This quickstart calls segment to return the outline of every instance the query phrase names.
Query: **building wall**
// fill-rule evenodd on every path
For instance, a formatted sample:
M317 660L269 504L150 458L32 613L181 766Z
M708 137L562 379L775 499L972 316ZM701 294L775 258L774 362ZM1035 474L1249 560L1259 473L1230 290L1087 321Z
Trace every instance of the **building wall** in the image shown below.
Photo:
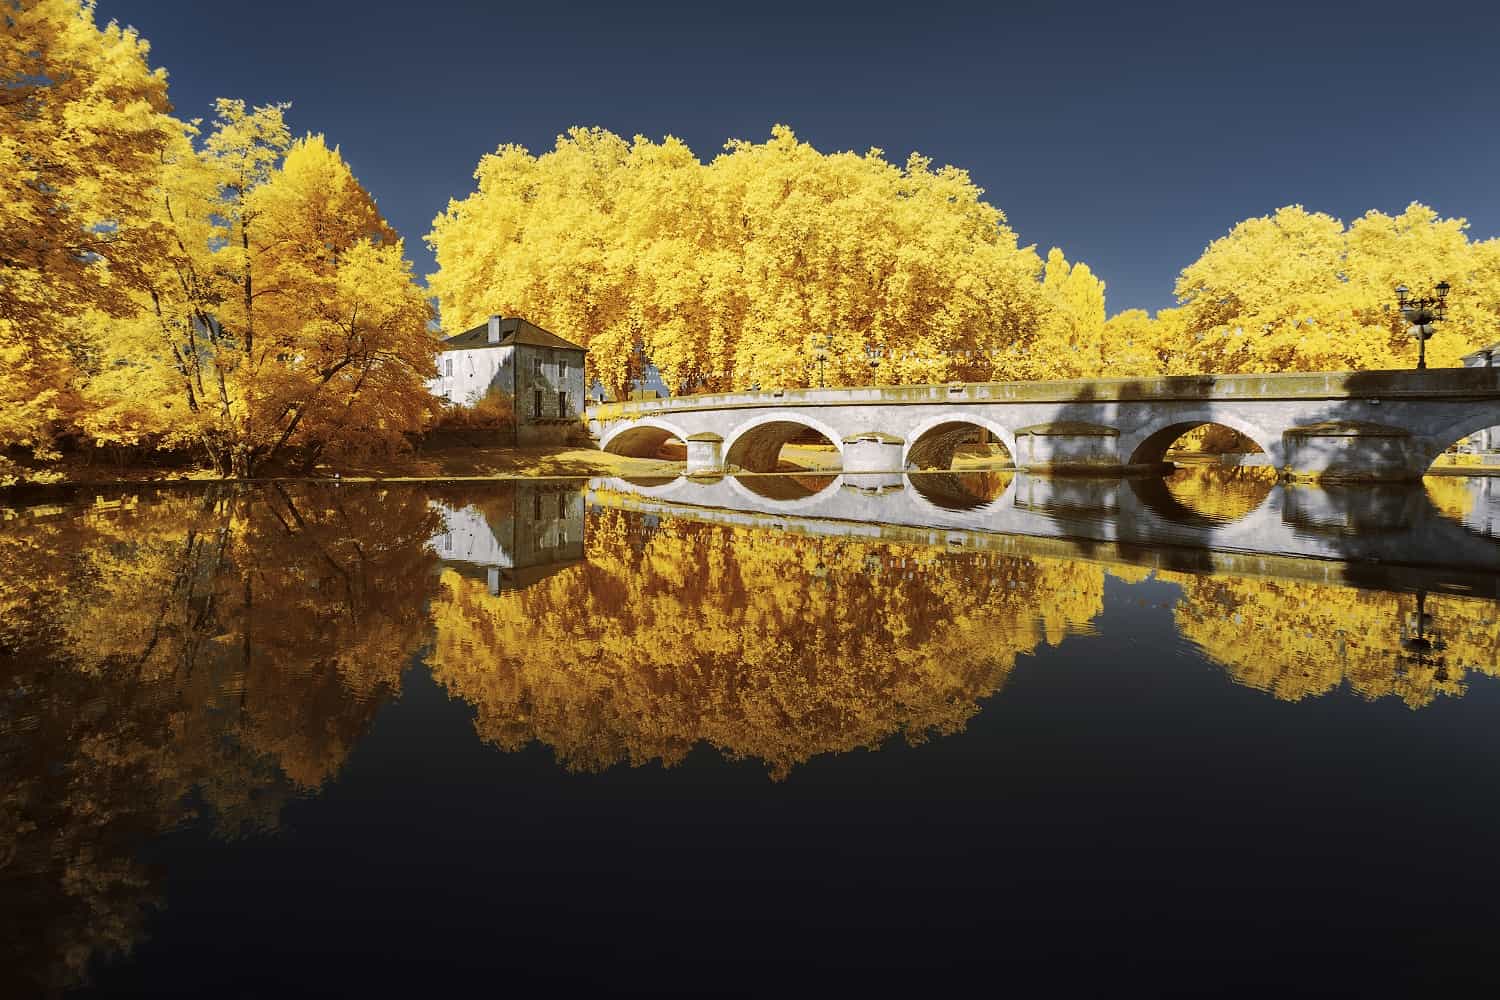
M457 405L473 405L493 390L514 394L514 370L512 362L515 346L443 351L438 358L439 377L428 382L428 388L431 393Z
M515 348L514 378L518 444L526 445L566 443L584 435L582 420L585 403L584 392L584 351L519 344Z

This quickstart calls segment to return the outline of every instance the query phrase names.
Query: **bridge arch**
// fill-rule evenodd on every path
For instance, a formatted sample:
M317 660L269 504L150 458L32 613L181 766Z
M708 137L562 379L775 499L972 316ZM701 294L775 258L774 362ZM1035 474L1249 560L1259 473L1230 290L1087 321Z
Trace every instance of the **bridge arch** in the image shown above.
M1013 434L999 423L982 416L959 412L948 412L931 417L919 423L907 433L902 458L902 468L906 470L939 468L944 470L950 467L957 447L976 431L985 430L993 434L1004 447L1013 464L1016 459L1016 442Z
M620 426L604 437L600 443L601 450L613 454L635 457L651 458L656 456L663 444L672 437L685 441L688 433L678 426L656 417L647 417Z
M1183 434L1205 424L1216 424L1238 432L1258 446L1273 467L1279 468L1284 464L1281 438L1235 415L1214 409L1206 408L1188 412L1174 411L1164 423L1153 424L1123 436L1120 442L1120 457L1129 465L1152 465L1164 462L1167 450Z
M1489 428L1500 426L1500 403L1493 403L1478 407L1426 436L1427 447L1422 450L1417 457L1422 466L1419 472L1424 472L1449 448L1464 439Z
M799 435L811 430L823 436L839 454L842 464L842 436L827 424L794 409L783 413L763 415L736 427L726 440L724 448L724 460L727 467L753 472L776 472L781 448Z

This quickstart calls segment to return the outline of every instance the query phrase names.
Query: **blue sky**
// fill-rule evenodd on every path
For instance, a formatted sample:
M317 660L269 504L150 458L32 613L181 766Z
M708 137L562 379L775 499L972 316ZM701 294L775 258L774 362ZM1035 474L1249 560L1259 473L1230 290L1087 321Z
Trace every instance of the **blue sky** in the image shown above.
M1416 199L1471 222L1476 239L1500 235L1500 4L1290 3L1071 3L741 4L405 3L341 0L228 4L198 0L99 0L99 17L134 25L153 43L152 63L167 67L178 113L206 117L216 96L290 102L293 132L322 132L339 147L406 241L420 274L434 267L421 238L449 198L468 194L478 157L509 141L543 152L571 125L599 125L624 135L678 135L706 160L730 137L762 141L779 121L822 150L882 148L897 162L912 150L967 169L1026 242L1088 262L1108 284L1109 310L1170 306L1176 273L1237 221L1293 202L1349 220L1372 208L1394 213Z

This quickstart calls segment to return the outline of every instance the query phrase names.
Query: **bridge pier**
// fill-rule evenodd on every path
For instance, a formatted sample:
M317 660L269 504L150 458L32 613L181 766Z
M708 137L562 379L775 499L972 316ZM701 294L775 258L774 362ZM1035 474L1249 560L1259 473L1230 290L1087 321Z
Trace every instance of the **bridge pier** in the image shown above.
M685 474L689 476L713 476L722 474L725 470L723 454L723 437L710 431L688 435L684 440L686 448L686 461Z
M893 435L872 431L843 438L842 471L846 474L873 473L900 473L902 469L902 454L905 443L904 439Z
M1320 423L1291 428L1283 435L1285 458L1282 474L1285 479L1382 482L1419 480L1430 463L1412 434L1402 429L1372 423L1344 421Z
M1119 431L1113 428L1077 421L1060 421L1021 428L1016 432L1017 454L1014 460L1017 467L1033 473L1069 474L1093 474L1119 472L1125 470L1118 449Z

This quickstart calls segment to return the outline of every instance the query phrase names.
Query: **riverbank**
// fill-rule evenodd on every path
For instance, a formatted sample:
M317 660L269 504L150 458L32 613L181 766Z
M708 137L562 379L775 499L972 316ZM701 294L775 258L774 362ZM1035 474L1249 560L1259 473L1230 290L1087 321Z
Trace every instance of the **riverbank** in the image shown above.
M673 477L683 474L683 456L665 448L660 458L640 458L611 454L590 446L571 445L522 448L508 446L446 445L441 448L370 462L316 467L311 474L277 470L255 478L261 480L418 481L452 479L500 479L585 478L597 476L645 477ZM24 490L52 487L222 482L211 470L201 468L126 466L64 462L49 470L60 477L52 481L22 482L9 489ZM838 472L839 452L828 446L787 445L780 456L787 471ZM955 468L961 471L985 471L1008 467L1003 457L975 451L955 455ZM1500 466L1461 465L1439 462L1426 473L1431 476L1500 477ZM1177 462L1219 464L1215 456L1177 457Z
M583 478L602 475L654 477L679 475L683 467L680 461L626 457L607 453L592 447L575 445L529 448L457 445L368 462L316 467L311 473L272 469L255 480L338 480L342 481L543 478ZM53 487L147 484L201 483L223 481L209 469L192 467L122 466L106 463L63 462L43 470L53 478L23 481L10 488L24 490Z

